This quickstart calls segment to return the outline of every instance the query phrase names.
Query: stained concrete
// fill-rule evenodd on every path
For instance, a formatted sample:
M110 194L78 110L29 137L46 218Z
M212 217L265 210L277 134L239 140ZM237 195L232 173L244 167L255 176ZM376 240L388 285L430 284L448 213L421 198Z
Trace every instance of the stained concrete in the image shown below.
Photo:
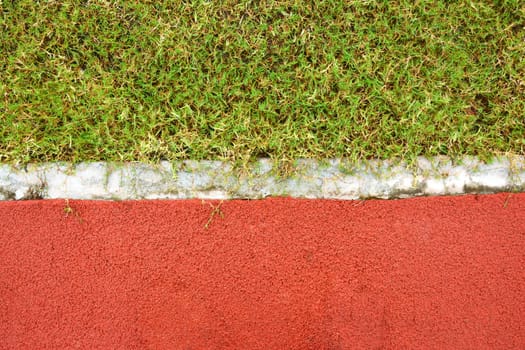
M498 157L487 163L473 157L467 157L454 161L446 157L420 158L412 165L400 162L374 160L358 163L350 163L343 159L330 159L321 161L302 159L296 161L290 176L279 175L270 159L261 159L251 165L250 169L236 170L231 163L219 161L196 161L164 162L154 165L139 163L116 163L96 162L75 164L63 163L28 164L24 166L0 165L0 200L47 199L59 198L120 200L133 199L186 199L191 198L214 199L232 199L237 198L254 199L272 196L288 196L300 198L350 199L383 198L387 199L437 195L451 195L473 193L520 192L525 190L525 156Z

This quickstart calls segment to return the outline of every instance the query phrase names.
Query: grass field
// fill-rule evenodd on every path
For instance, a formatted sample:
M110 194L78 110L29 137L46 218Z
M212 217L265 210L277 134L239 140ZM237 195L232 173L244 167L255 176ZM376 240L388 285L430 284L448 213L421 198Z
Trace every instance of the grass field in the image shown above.
M308 1L0 1L0 162L111 160L137 160L224 159L245 162L265 155L281 162L302 157L392 158L412 159L419 155L477 155L484 158L500 153L525 154L525 3L520 0L479 1L360 1L340 0Z

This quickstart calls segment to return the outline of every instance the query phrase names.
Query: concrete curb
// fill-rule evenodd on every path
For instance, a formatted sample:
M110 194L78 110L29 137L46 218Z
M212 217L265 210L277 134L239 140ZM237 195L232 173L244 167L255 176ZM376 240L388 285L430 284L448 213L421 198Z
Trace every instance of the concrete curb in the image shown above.
M436 195L456 195L470 193L525 192L525 157L521 156L497 157L487 164L474 157L466 157L456 162L447 157L419 158L413 166L402 163L373 160L356 164L334 159L319 161L304 159L295 161L293 175L287 177L277 176L272 160L262 158L243 171L235 170L231 163L218 161L196 161L162 162L156 166L142 163L113 163L97 162L76 164L64 163L32 164L25 166L0 165L0 200L47 199L65 198L76 199L126 200L133 199L254 199L272 196L290 196L300 198L355 199L381 198L388 199Z

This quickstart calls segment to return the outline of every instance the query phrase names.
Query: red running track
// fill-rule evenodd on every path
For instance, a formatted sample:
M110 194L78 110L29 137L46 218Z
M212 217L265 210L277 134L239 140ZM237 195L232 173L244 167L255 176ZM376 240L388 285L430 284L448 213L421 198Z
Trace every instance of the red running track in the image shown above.
M363 202L345 201L274 199L249 201L205 202L197 200L115 202L71 201L69 210L63 200L0 203L0 349L436 349L525 349L525 194L500 194L482 196L440 197L390 201L372 200Z

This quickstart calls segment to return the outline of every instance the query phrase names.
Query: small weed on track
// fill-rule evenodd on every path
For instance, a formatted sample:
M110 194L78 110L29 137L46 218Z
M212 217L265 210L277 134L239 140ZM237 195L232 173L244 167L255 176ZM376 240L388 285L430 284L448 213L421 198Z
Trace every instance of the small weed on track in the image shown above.
M216 215L220 215L221 218L224 218L224 215L222 211L221 212L221 207L223 203L223 200L221 200L215 207L212 203L206 202L203 199L202 204L204 205L205 203L209 204L212 209L212 212L211 212L207 222L204 226L204 229L207 230L211 224L213 220Z
M66 219L67 218L71 215L77 218L79 222L80 223L84 222L83 221L77 209L73 208L70 204L69 199L65 199L65 205L63 209Z

